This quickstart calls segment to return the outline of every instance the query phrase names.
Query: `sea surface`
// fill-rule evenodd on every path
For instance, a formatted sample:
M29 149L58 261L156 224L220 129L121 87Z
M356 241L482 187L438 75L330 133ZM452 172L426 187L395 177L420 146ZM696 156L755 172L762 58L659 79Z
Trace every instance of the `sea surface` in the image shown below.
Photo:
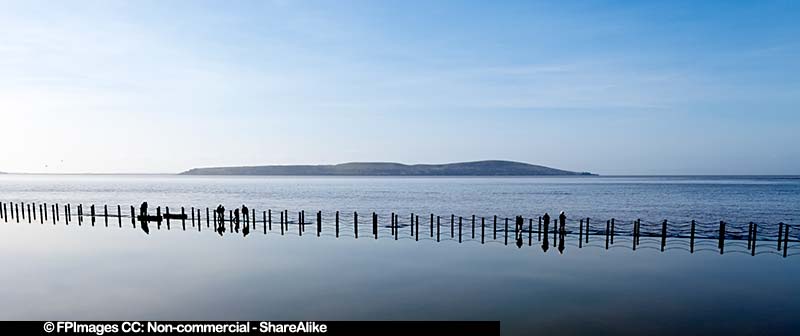
M300 177L218 177L153 175L0 175L0 202L59 205L61 223L0 222L0 319L52 320L111 319L434 320L500 320L503 335L542 334L795 334L800 328L800 258L799 229L792 227L786 258L777 248L777 223L800 226L800 177L544 177L540 178ZM757 224L765 231L754 256L740 235L725 243L725 254L718 252L716 239L700 239L693 254L687 249L688 239L670 236L662 252L659 237L645 237L635 251L622 223L616 241L607 248L602 234L592 235L588 243L577 243L578 221L589 217L600 231L609 218L626 224L638 219L650 226L662 223L713 225L721 221L735 225ZM524 233L522 248L515 247L514 230L507 246L503 219L521 216L535 224L546 211L554 217L563 210L569 219L563 248L544 247L541 235ZM174 221L170 231L152 224L149 236L129 221L130 208L143 202L172 211L200 209L200 228ZM248 237L228 232L221 237L206 225L205 210L220 204L229 209L245 204L256 211L257 225ZM74 217L77 204L96 205L99 214L105 204L114 217L120 204L124 218L98 219L93 227L86 217L80 227L75 219L66 226L62 206L69 203ZM472 237L471 216L486 219L485 242ZM464 219L462 243L451 230L450 217ZM441 216L440 242L433 237L429 215ZM420 240L411 235L410 214L420 216ZM281 236L278 216L286 209L292 222ZM380 220L379 240L374 239L370 222L374 211ZM263 211L273 211L273 227L263 233ZM396 241L388 225L396 212L400 226ZM304 210L307 225L301 237L296 217ZM324 231L316 237L316 211L321 211ZM337 210L341 217L340 237L335 236L333 219ZM353 212L359 212L359 239L354 238ZM496 214L500 220L500 232L488 230Z

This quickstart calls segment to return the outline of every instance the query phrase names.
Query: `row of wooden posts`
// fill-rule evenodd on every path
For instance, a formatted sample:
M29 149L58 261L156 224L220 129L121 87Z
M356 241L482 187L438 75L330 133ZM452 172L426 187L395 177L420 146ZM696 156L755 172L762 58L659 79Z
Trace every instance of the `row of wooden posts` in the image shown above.
M180 214L170 213L169 207L165 207L165 211L162 217L161 207L157 207L155 217L159 230L163 219L168 231L172 220L181 220L182 230L186 231L186 221L190 220L193 228L197 223L197 230L201 232L202 222L202 213L200 208L191 207L189 216L182 206ZM26 219L30 223L37 220L37 203L0 202L0 216L4 221ZM118 226L122 227L123 212L120 205L116 205L116 215L109 214L108 206L104 204L102 215L97 213L94 203L89 208L89 214L84 213L83 204L76 206L78 225L82 225L84 216L89 217L93 227L98 217L102 217L106 226L109 226L109 218L117 217ZM38 208L38 219L42 225L50 220L54 225L61 220L61 212L58 204L39 203ZM523 230L524 219L519 215L515 220L515 237L522 237L526 232L528 245L532 245L534 218L528 218L528 230ZM790 225L780 223L777 238L777 248L786 258L788 248ZM617 221L613 218L605 222L605 230L601 231L605 238L605 249L613 245L616 234ZM748 226L747 248L751 255L755 255L758 238L758 224L750 222ZM579 249L589 242L591 218L580 219L579 230ZM205 220L208 229L213 222L215 231L219 222L233 224L233 211L229 211L229 220L218 219L215 211L205 208ZM458 242L462 243L464 218L460 216L450 215L450 238L455 239L455 225L458 224ZM435 238L438 243L441 239L441 216L429 215L430 237L434 238L434 222L435 224ZM641 232L641 220L637 219L633 223L631 235L633 251L640 244ZM538 217L537 241L546 240L550 223ZM410 217L410 233L417 242L420 238L419 227L419 216L412 213ZM720 254L724 252L727 222L719 221L718 247ZM279 217L280 231L282 236L288 231L290 222L288 210L282 210ZM399 215L393 212L391 216L391 235L395 240L399 239L400 224ZM272 231L272 209L262 212L263 234ZM569 234L564 225L558 226L558 218L553 223L553 241ZM668 220L661 222L661 251L665 251L668 234ZM298 233L301 237L305 231L305 226L312 224L305 221L305 211L298 211ZM690 252L694 252L697 222L692 220L690 224ZM371 220L373 237L377 240L379 231L378 214L373 211ZM66 226L73 221L72 208L71 204L63 205ZM355 238L359 238L359 214L353 211L353 233ZM317 211L316 216L316 235L320 236L322 232L322 211ZM486 217L480 217L480 241L485 244ZM257 224L255 208L243 221L245 225ZM492 240L497 240L498 216L492 216ZM340 212L335 211L335 236L340 237ZM504 218L504 244L508 246L509 218ZM472 215L470 220L472 240L476 239L476 216ZM135 229L137 219L134 206L130 206L130 215L131 223ZM48 221L48 211L51 217ZM646 234L651 237L656 235Z

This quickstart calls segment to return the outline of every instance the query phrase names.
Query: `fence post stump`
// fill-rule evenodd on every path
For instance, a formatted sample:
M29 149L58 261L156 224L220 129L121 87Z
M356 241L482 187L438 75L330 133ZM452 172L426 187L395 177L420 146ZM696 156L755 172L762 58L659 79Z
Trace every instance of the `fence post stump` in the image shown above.
M339 236L339 211L336 211L335 214L335 233L337 239Z
M720 221L720 231L719 244L720 254L723 254L724 250L724 244L726 232L725 227L725 223L724 221Z
M664 220L662 223L662 233L661 248L661 252L664 252L666 244L667 228L667 220Z
M508 218L505 218L505 227L504 232L505 230L504 239L504 245L507 245L508 243Z
M356 240L358 237L358 216L356 211L354 211L354 236Z
M696 221L694 220L691 221L690 241L690 253L693 253L694 251L695 234L696 230Z
M751 256L755 256L756 247L757 237L757 230L758 226L757 223L754 223L753 228L753 236L751 250Z

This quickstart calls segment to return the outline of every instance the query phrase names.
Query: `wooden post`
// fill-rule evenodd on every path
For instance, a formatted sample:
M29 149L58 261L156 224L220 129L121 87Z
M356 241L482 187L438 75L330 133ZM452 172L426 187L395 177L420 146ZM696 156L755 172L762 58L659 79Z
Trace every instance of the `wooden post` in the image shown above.
M412 237L415 236L414 229L414 222L415 224L414 217L414 213L411 213L410 218L410 232Z
M358 216L356 211L354 211L354 236L356 240L358 237Z
M485 242L485 217L481 217L481 244L484 244Z
M432 238L434 237L433 232L434 214L431 214L430 217L430 237Z
M377 215L374 211L372 214L373 233L375 239L378 239L378 220Z
M104 218L105 226L108 227L108 213L107 206L108 205L104 204Z
M65 220L66 225L69 225L70 221L71 221L69 204L65 204L64 206ZM35 218L35 205L34 208L34 212L33 210L34 216L34 220ZM120 220L121 222L121 219Z
M321 211L318 211L317 216L317 235L318 237L321 235L322 229L322 224Z
M785 226L783 244L784 242L783 251L783 257L786 258L788 254L788 243L790 226L787 223Z
M304 224L305 224L303 216L303 210L301 210L298 214L298 228L299 236L302 236L304 229Z
M471 231L471 239L475 240L475 216L473 213L471 223L472 224Z
M606 237L605 244L605 249L608 250L609 248L609 242L610 224L610 220L607 220L605 232L605 239Z
M134 230L136 227L135 222L136 224L135 217L135 210L134 206L130 206L131 216L131 222L133 226Z
M59 222L60 222L60 216L59 207L58 203L56 203L54 208L55 212L56 221ZM30 213L29 214L30 216Z
M95 206L93 203L90 207L90 209L91 225L94 226L95 224Z
M505 218L505 227L504 244L507 245L508 243L508 218Z
M781 251L782 240L783 232L783 222L779 223L779 230L777 240L777 250L780 251Z
M121 206L119 205L117 205L117 209L118 225L120 229L122 227L122 223Z
M281 235L284 235L284 213L282 210L280 213L280 227Z
M724 221L720 221L720 240L719 242L720 254L723 254L724 248L724 243L726 231L725 228L725 223Z
M20 202L20 206L22 209L22 213L21 218L24 222L25 216L25 204L24 202Z
M83 213L82 210L82 204L78 204L78 225L81 226L82 222ZM41 216L41 212L42 210L41 206L42 206L40 203L40 219L44 220L43 219L43 216Z
M47 203L44 203L44 208L43 206L44 214L44 221L48 221L48 216L47 218L48 210ZM18 219L19 217L18 210L16 213L16 218ZM12 219L14 219L14 214L12 214ZM17 208L15 203L15 209Z
M585 240L585 244L587 244L589 243L590 225L590 218L587 217L586 220L586 231Z
M538 218L537 239L537 241L541 241L542 235L542 218L540 215Z
M181 210L181 214L182 228L184 232L186 229L185 221L186 223L185 217L186 219L185 213L185 209L182 205Z
M195 214L194 207L191 207L190 210L192 215L191 216L191 224L193 228L195 225Z
M267 218L268 230L271 231L272 229L272 218L271 209L268 209L267 214Z
M201 232L201 226L202 228L201 221L201 215L199 207L197 210L197 224L198 232ZM193 211L192 209L193 213L194 213L194 208Z
M390 228L391 236L393 237L395 234L395 228L396 230L395 223L395 214L393 211L390 215Z
M399 215L394 215L394 221L395 231L394 229L395 234L394 236L395 240L398 240L399 236Z
M450 232L451 234L451 239L454 238L454 214L451 214L450 224L451 224Z
M695 234L696 230L696 224L695 220L693 220L691 221L690 242L690 253L693 253L694 251Z
M304 210L301 210L300 213L300 223L301 231L304 232L305 227L305 223Z
M437 242L440 242L440 216L436 216L436 236Z
M206 220L207 228L209 228L211 227L210 222L211 217L210 215L210 211L208 207L206 207ZM216 221L215 219L215 225L214 225L216 228ZM216 215L216 212L215 213Z
M462 218L463 217L459 216L459 222L458 220L459 228L459 232L458 230L459 236L458 234L459 242L460 244L462 241Z
M751 250L751 256L755 256L756 247L757 237L757 227L758 229L757 223L754 223L753 230L753 236Z
M662 223L662 233L661 248L661 252L664 252L666 243L667 227L667 220L664 220Z
M528 237L528 240L529 246L532 246L532 231L533 219L529 217Z
M29 224L32 222L31 213L31 207L30 203L28 204L27 205L27 217Z
M167 205L165 208L165 217L167 226L169 227L170 223L170 213L169 208ZM157 227L160 231L160 223L157 223Z
M335 235L337 239L339 236L339 211L336 211L335 214Z
M51 215L51 217L53 225L56 225L56 213L57 211L56 204L51 204L52 217ZM107 219L106 220L107 222Z
M579 248L582 248L583 238L583 232L584 220L582 219L580 219L579 236ZM634 245L634 251L635 249L635 243Z

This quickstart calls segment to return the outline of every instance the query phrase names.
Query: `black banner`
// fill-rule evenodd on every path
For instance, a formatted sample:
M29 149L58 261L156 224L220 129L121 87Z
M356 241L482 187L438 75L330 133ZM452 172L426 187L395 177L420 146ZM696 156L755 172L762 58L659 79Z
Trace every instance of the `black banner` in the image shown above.
M485 336L500 335L500 321L494 321L288 321L7 321L0 323L0 333L11 335L15 334L66 335L214 335L384 335L424 335Z

